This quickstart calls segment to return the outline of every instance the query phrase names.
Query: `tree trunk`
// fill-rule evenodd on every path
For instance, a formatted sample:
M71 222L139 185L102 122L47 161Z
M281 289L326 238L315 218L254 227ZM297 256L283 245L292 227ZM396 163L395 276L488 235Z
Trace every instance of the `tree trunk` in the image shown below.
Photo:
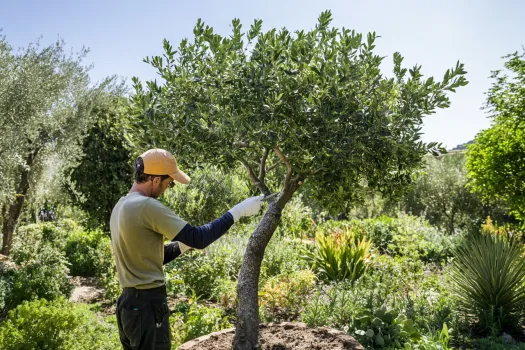
M282 211L296 189L294 188L288 193L283 193L280 198L269 205L268 209L257 227L249 239L239 276L237 288L238 303L236 327L236 331L233 343L233 350L250 350L257 349L259 332L258 293L258 286L260 274L260 270L265 250L280 221Z
M2 230L3 234L2 251L3 255L9 256L12 243L12 238L22 210L25 199L29 189L29 180L30 170L35 158L38 153L38 149L37 149L30 152L26 159L26 167L21 166L20 179L17 189L15 198L11 204L7 206L7 216L4 217Z

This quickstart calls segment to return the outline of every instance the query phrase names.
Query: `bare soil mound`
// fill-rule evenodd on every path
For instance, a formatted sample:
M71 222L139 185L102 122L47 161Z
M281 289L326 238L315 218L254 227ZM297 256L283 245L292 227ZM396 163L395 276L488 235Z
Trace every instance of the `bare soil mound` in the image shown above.
M270 323L260 325L260 342L263 350L364 350L364 348L352 337L343 332L324 327L316 328L308 328L304 323ZM178 350L231 350L233 338L235 333L234 329L227 329L222 331L216 332L193 340L181 345Z

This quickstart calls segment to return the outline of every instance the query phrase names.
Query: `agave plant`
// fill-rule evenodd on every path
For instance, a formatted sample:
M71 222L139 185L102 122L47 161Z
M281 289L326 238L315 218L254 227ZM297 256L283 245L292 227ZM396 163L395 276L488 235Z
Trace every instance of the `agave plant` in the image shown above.
M468 316L476 318L483 331L495 333L517 325L520 317L525 314L523 307L525 300L525 259L523 255L523 246L508 240L500 235L479 234L471 238L467 243L457 249L451 272L451 276L453 283L453 290L456 294L460 309Z
M329 233L322 231L316 232L316 248L312 251L306 252L306 258L311 262L313 270L317 272L321 279L329 281L340 281L345 280L354 281L360 278L365 272L367 268L370 255L371 242L364 238L358 239L351 230L345 229L345 230Z

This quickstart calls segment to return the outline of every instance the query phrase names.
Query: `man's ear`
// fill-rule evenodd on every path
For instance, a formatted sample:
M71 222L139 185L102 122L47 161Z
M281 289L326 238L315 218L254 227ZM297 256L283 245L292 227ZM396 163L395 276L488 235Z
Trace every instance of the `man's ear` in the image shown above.
M152 179L154 185L157 186L159 183L160 185L161 179L160 177L154 177L153 180Z

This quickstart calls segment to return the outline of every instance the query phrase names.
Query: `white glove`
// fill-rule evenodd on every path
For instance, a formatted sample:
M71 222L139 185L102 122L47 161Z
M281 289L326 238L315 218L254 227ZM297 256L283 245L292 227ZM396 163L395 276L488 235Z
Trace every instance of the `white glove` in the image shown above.
M181 255L185 253L187 251L191 249L192 248L180 242L178 242L179 248L181 252Z
M245 216L252 216L258 213L263 203L262 199L264 198L264 195L259 196L251 197L236 205L228 211L233 216L234 222L238 221L240 217Z

